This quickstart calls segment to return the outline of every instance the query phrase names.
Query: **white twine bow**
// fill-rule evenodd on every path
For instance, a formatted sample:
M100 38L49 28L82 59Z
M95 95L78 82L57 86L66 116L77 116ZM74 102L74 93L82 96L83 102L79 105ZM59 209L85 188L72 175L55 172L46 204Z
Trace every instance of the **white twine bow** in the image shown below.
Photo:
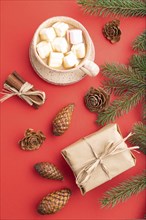
M0 93L4 95L0 100L1 103L5 101L13 96L17 95L18 96L23 99L30 105L32 106L34 104L40 105L44 104L45 100L46 97L44 92L42 91L30 91L30 89L34 88L32 87L34 86L27 82L25 82L21 87L19 91L5 83L4 86L5 90L4 88L3 92L0 92ZM38 96L40 97L40 101L37 101L33 99L30 97L28 96Z
M111 142L106 146L105 150L100 156L96 154L96 153L92 147L87 141L86 138L83 138L84 142L85 140L86 142L90 148L94 156L94 158L85 164L83 168L81 169L76 178L76 183L79 187L80 186L86 183L89 178L90 178L92 174L95 169L100 164L101 167L108 177L110 179L111 179L110 174L110 172L104 163L104 159L109 156L112 155L114 155L125 151L130 150L138 149L140 147L138 146L137 146L121 149L117 147L123 142L126 141L129 137L133 135L133 133L131 133L128 135L123 139L122 139L116 143Z

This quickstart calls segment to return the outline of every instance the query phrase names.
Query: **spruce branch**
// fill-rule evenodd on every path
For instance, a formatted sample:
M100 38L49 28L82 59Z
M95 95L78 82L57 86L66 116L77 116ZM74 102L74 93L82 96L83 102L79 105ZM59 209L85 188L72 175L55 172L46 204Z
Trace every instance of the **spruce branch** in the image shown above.
M145 16L146 14L146 12L145 1L141 0L102 0L77 0L78 5L82 5L84 12L92 15L96 15L103 16L101 15L107 16L111 14L116 15L122 15L127 17L130 16Z
M144 100L143 107L143 114L142 115L143 121L146 125L146 100Z
M130 64L132 67L133 68L134 68L136 73L139 73L137 74L138 76L143 75L144 79L143 77L143 81L146 77L146 54L142 54L138 55L136 54L132 56L130 60Z
M139 122L135 124L133 128L133 132L134 134L128 139L130 143L134 145L138 145L140 148L139 150L143 152L145 155L146 153L146 125L145 125L141 122Z
M144 76L140 74L137 74L137 71L130 66L128 66L121 64L116 64L112 63L114 64L106 64L103 66L102 67L102 73L105 77L106 75L107 80L106 80L102 83L104 87L109 93L113 92L116 95L121 95L126 92L126 91L134 88L137 87L136 89L140 89L144 87L145 87L145 85ZM133 62L133 66L134 65L136 66L140 73L140 70L145 70L140 62L139 67L138 64L137 60L134 62L134 59L130 61ZM141 61L142 60L138 61L141 62ZM146 67L146 64L144 64L145 65Z
M145 89L136 89L135 87L135 91L133 90L129 91L125 94L119 99L113 101L111 105L104 111L100 112L98 115L97 121L96 122L101 125L103 125L112 121L112 122L115 121L116 118L119 117L125 113L127 113L141 101L144 97Z
M111 207L109 206L113 207L118 204L118 203L123 202L133 195L138 193L146 189L146 170L145 170L139 175L134 176L130 179L128 179L128 180L121 183L117 186L106 192L105 193L102 199L100 199L101 206L104 207L106 206Z
M100 112L98 115L97 123L101 125L103 125L112 121L115 121L116 118L119 117L125 113L127 113L141 101L144 100L145 95L146 81L146 56L145 54L141 54L139 55L133 55L130 60L130 65L128 66L121 64L106 64L102 66L102 72L105 77L106 77L103 83L102 82L103 86L107 92L111 93L113 92L114 94L119 96L119 99L114 100L105 111ZM145 116L145 112L144 110L144 114Z
M146 51L146 30L138 36L133 43L133 49L134 51L138 51L141 52L139 51L143 52Z

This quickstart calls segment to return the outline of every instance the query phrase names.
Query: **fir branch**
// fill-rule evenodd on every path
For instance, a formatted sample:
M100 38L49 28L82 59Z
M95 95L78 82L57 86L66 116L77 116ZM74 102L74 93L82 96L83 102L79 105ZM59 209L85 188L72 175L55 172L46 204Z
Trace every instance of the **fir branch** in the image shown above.
M143 121L146 125L146 100L144 100L143 107L143 114L142 115Z
M107 80L106 80L102 83L105 89L110 93L110 92L114 92L115 95L121 95L126 92L126 91L134 88L139 89L143 88L145 87L145 83L144 76L140 74L138 74L136 70L129 66L127 67L126 65L120 64L104 64L106 65L102 66L102 72L105 77L106 75ZM136 64L135 62L135 67L138 66L137 62ZM139 65L142 70L142 66L140 63ZM133 61L132 60L134 66L134 59ZM137 68L138 70L138 67Z
M101 15L107 16L111 14L118 15L122 15L127 17L130 16L145 16L146 14L146 12L145 1L139 0L77 0L77 3L81 5L82 5L84 12L92 15L96 15L103 16Z
M118 204L118 203L123 202L133 195L136 194L137 194L145 189L146 189L146 171L145 169L142 173L142 174L134 176L130 179L127 179L129 180L123 182L117 186L106 192L101 200L100 200L102 207L108 206L109 207L113 207Z
M141 150L145 155L146 153L146 126L141 122L139 122L135 124L133 128L133 132L134 134L127 140L129 140L131 144L136 145L137 145L141 148L138 150Z
M129 91L119 99L113 101L111 105L104 111L100 112L98 115L98 119L96 121L98 124L103 125L112 121L115 121L116 118L119 117L125 113L127 113L134 107L144 98L145 92L145 88L141 89L136 89L135 87L135 91L133 88L131 91Z
M136 51L140 51L138 52L142 51L142 52L146 51L146 29L144 32L137 37L133 43L133 50Z
M146 54L141 54L139 55L135 54L135 56L134 54L130 60L130 64L132 67L133 68L134 68L136 73L138 74L136 75L140 75L140 74L144 76L145 78L146 76ZM143 79L145 79L144 77Z
M109 107L104 111L100 112L98 115L97 123L101 125L103 125L112 121L115 121L116 118L119 117L125 113L127 113L141 101L143 100L145 96L145 92L146 82L145 80L146 76L146 55L142 54L140 55L133 55L130 61L131 66L127 66L122 64L105 64L102 68L102 72L103 74L106 78L103 83L102 83L104 87L108 92L112 92L116 95L120 95L120 98L113 101Z

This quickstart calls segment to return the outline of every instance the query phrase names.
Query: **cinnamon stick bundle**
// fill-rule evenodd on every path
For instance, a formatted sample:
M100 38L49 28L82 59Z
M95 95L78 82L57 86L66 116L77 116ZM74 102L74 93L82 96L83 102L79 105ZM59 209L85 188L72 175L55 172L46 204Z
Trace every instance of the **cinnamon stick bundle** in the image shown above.
M10 96L5 98L2 100L1 98L1 102L4 101L10 97L14 95L18 95L21 99L25 100L26 102L32 106L37 109L43 104L44 104L46 97L45 98L45 93L42 91L36 90L34 86L27 82L15 71L9 75L4 83L4 88L8 91L10 91L10 93L2 93L6 95L4 96Z

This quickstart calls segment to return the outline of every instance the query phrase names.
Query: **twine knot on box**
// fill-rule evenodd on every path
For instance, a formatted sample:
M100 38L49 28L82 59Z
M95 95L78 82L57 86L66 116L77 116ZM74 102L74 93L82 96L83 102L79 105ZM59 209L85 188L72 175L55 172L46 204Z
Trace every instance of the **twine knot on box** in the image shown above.
M85 185L88 180L89 180L92 175L92 174L97 167L99 165L100 165L102 169L108 177L109 180L113 178L110 175L110 170L107 169L109 168L105 165L104 161L106 157L113 155L118 154L125 151L130 150L140 149L139 148L138 146L135 146L127 148L119 148L119 145L125 141L131 136L133 135L133 133L129 133L124 139L122 139L116 143L111 142L107 144L106 148L105 146L105 150L101 155L97 155L95 151L91 145L87 140L88 139L84 138L82 139L87 143L91 150L93 154L93 159L86 163L80 171L76 177L76 184L79 186Z

